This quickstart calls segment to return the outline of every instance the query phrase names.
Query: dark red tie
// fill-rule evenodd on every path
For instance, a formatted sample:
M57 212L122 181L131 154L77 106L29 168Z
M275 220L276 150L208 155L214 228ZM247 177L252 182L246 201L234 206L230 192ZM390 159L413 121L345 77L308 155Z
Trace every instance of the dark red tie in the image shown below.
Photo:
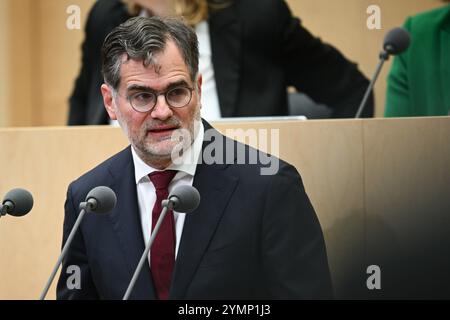
M170 209L166 214L150 250L151 270L153 280L158 300L167 300L169 296L169 292L170 288L175 257L175 234L173 213ZM156 201L152 213L152 231L156 224L162 210L161 202L169 196L168 187L176 172L172 170L165 171L155 171L148 176L156 188Z

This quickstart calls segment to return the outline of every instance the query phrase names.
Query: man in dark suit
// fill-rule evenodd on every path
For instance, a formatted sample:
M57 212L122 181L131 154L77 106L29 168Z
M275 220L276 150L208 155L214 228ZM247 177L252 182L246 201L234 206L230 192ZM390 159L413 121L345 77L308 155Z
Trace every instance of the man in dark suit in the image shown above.
M332 109L331 118L349 118L354 117L369 82L353 63L348 60L336 49L310 34L291 13L286 3L280 0L240 0L238 1L225 1L224 9L210 10L207 18L211 48L211 57L221 117L260 116L279 116L288 114L287 86L292 86L318 103L326 105ZM81 71L77 79L70 100L69 125L100 124L107 124L109 120L101 101L100 87L103 82L100 70L100 50L104 37L116 26L128 19L131 15L120 0L98 0L90 13L86 26L86 34L82 49L83 54ZM365 118L373 115L373 100L371 96L363 114Z
M78 214L78 205L92 188L99 185L110 186L117 194L117 205L109 215L86 215L64 261L56 295L61 299L119 299L123 296L161 209L159 204L176 185L193 185L201 193L201 203L195 211L187 215L169 211L163 222L149 255L149 262L144 268L131 295L132 299L268 299L332 298L332 289L323 235L317 218L303 186L300 176L294 167L274 157L270 157L277 170L266 172L263 164L251 157L257 154L259 158L268 156L221 135L200 117L201 77L198 73L198 56L197 39L193 30L177 19L148 18L138 17L127 21L109 34L103 46L103 71L105 82L102 86L103 101L110 117L118 121L132 144L69 185L66 202L63 241L66 241ZM67 268L74 265L80 267L80 289L66 285L71 275Z

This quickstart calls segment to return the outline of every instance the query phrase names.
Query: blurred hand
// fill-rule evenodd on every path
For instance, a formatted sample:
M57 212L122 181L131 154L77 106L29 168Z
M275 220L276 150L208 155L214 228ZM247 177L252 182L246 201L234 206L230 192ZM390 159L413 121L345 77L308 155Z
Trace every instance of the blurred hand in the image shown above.
M132 2L140 6L145 9L149 12L150 16L154 15L159 16L165 16L172 15L173 13L173 0L132 0Z

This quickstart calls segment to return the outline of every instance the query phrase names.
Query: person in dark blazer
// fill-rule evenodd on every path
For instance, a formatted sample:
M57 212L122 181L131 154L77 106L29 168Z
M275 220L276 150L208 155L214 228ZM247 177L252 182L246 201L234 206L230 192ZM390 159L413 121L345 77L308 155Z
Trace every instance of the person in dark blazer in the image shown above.
M117 206L107 215L87 214L83 220L64 261L57 289L57 299L122 299L150 235L153 220L160 188L152 178L155 173L161 175L177 170L168 186L169 190L178 184L192 184L201 194L200 206L193 212L185 215L170 211L161 225L173 223L171 232L176 235L163 238L161 228L150 251L150 263L146 263L130 299L316 299L331 298L333 294L324 240L319 222L296 169L291 165L274 157L276 171L263 173L262 161L239 162L240 152L230 154L231 150L241 150L249 160L255 150L223 136L200 118L201 77L198 73L198 54L195 33L180 20L173 18L152 18L136 17L115 28L106 38L103 51L105 83L102 87L103 100L110 118L118 120L130 141L131 145L71 183L68 189L65 210L63 242L67 240L78 214L78 204L94 186L105 185L114 190L117 196ZM170 243L171 258L165 260L164 272L172 270L164 283L152 252L159 252L155 245L159 238L160 245L165 241ZM178 158L172 155L180 142L169 137L181 130L185 130L187 146ZM78 289L67 285L72 276L67 271L70 266L79 266L81 280ZM269 156L259 152L259 157Z
M388 81L385 112L386 117L440 116L450 115L450 4L440 8L421 13L406 20L404 26L411 34L411 45L405 53L395 57L388 77Z
M280 0L261 0L256 3L250 0L226 1L224 5L216 5L222 1L209 1L209 14L206 18L208 23L214 76L221 117L257 116L273 116L288 115L287 87L292 86L318 103L326 105L331 108L333 118L349 118L354 117L368 85L368 81L355 64L346 59L339 51L315 37L301 25L299 19L293 17L286 3ZM130 18L130 12L120 0L98 0L90 12L85 29L85 38L82 48L82 66L70 99L68 125L107 124L109 120L101 102L100 87L102 83L100 68L100 50L104 37L116 26ZM372 95L362 116L368 117L373 115L373 98ZM193 2L205 2L205 0L198 0Z

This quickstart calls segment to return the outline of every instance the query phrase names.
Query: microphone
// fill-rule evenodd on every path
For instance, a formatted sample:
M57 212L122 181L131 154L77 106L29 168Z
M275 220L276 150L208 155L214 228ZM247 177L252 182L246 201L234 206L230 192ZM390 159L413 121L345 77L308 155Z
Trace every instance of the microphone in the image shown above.
M366 91L363 99L360 105L356 114L355 118L360 118L362 112L365 106L369 96L378 77L384 63L384 62L388 60L390 55L397 55L402 53L409 47L410 41L410 36L407 30L403 28L398 27L389 31L385 36L383 45L383 49L380 53L379 57L380 61Z
M122 299L127 301L134 287L138 277L147 258L151 247L168 210L174 210L185 213L190 213L196 209L200 202L200 195L197 189L192 186L186 185L181 185L177 187L169 194L168 199L162 201L161 203L163 208L153 231L144 251L127 289Z
M23 216L30 212L33 206L34 202L33 197L30 192L24 189L20 188L16 188L9 191L5 196L0 207L0 217L7 214L18 217Z
M401 53L405 51L409 47L410 41L410 36L408 32L403 28L398 27L389 31L384 38L384 42L383 47L386 52L391 55L396 55Z
M98 186L91 190L86 197L86 202L80 204L80 209L85 209L86 205L87 210L98 213L107 213L111 211L115 207L117 200L116 195L113 190L105 186Z
M190 213L197 208L200 202L200 195L197 189L191 186L187 185L180 185L173 190L168 199L162 201L162 206L165 207L167 206L169 210L174 210L180 212L186 213Z
M108 213L110 211L115 207L117 200L116 195L113 190L105 186L98 186L91 190L86 197L85 202L81 202L79 206L81 211L69 235L60 255L48 280L40 296L40 300L44 300L52 282L62 261L67 253L73 239L86 212L92 212L102 214Z

